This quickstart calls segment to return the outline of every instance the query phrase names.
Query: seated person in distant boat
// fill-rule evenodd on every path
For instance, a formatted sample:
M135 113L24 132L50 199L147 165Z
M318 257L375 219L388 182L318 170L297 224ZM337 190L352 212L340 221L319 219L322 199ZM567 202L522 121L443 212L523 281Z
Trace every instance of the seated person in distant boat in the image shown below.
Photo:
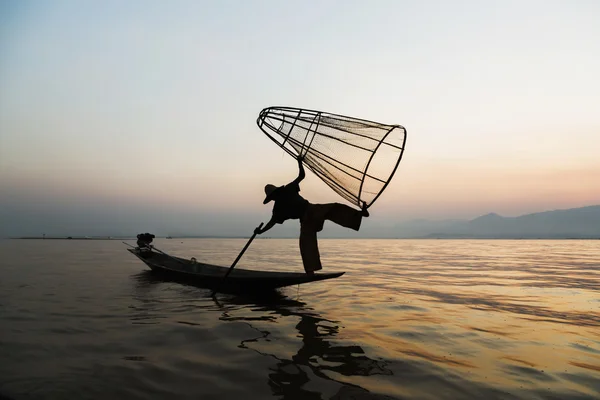
M153 240L155 237L155 235L147 233L137 234L137 244L140 249L150 249L150 245Z
M303 198L299 193L300 189L299 184L305 177L305 173L301 156L297 157L300 175L292 182L284 186L277 187L271 184L265 186L266 199L262 202L264 205L274 199L274 203L271 220L261 229L256 227L255 234L261 234L269 230L277 223L281 224L288 219L300 219L300 230L299 245L305 271L310 275L317 271L322 269L318 247L317 235L323 228L326 219L344 227L359 231L363 216L368 218L369 214L364 203L361 211L340 203L318 204L312 204Z

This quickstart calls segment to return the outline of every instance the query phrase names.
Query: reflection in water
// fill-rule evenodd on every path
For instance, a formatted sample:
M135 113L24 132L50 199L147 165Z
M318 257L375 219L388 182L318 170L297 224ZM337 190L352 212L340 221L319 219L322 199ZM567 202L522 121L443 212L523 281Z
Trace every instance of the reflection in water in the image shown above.
M146 399L199 398L239 399L286 398L355 399L392 397L406 399L600 399L600 241L323 240L322 256L329 271L347 271L339 280L286 289L256 299L220 294L216 303L206 289L158 279L118 244L110 241L70 242L9 242L0 273L0 393L17 398ZM289 271L301 269L295 240L256 240L244 256L244 264L264 270ZM159 244L166 251L226 265L246 241L209 239Z
M310 398L321 399L321 394L303 388L311 379L311 375L304 368L308 368L317 378L336 381L326 373L330 371L347 376L393 375L392 371L386 368L386 362L372 359L368 357L360 346L348 346L336 345L331 342L339 332L339 321L332 321L321 317L313 310L307 309L305 303L292 300L282 296L251 304L258 307L254 311L282 317L297 317L301 320L294 326L302 339L301 346L296 353L287 359L252 348L251 344L261 341L269 341L270 331L255 329L261 334L257 337L241 341L240 347L251 349L264 356L272 357L277 361L269 376L268 382L272 389L275 396L281 396L285 399ZM360 393L363 398L390 398L386 396L372 394L367 390L355 385L344 384L339 390L347 395L351 393L356 394ZM233 317L224 311L220 320L228 321L247 320L243 317ZM244 299L240 298L227 299L227 303L237 305L244 304Z
M599 392L597 351L591 340L600 326L600 313L585 308L595 299L588 295L597 289L598 275L592 267L557 258L547 266L539 263L537 248L529 254L521 243L522 254L494 255L494 251L505 251L511 247L485 243L457 248L455 240L436 245L434 253L423 254L410 242L400 242L410 251L393 249L396 242L373 241L363 245L365 257L377 250L377 268L352 270L346 278L328 286L321 299L317 284L309 296L311 306L276 293L267 298L246 298L220 295L218 303L195 305L211 311L220 310L220 321L244 323L250 331L237 345L274 362L265 373L273 395L285 398L328 398L332 396L377 396L381 393L408 398L423 392L424 382L435 398L522 398L535 393L532 397L547 398L558 389L562 398L578 397L585 381L586 392ZM560 353L544 351L544 345L558 346L565 332L590 328L589 340L569 343L570 348L589 354L586 358L567 360L563 369L553 368ZM349 260L348 245L341 243L328 256L333 270L346 266ZM153 305L151 300L140 307L145 311L138 316L145 318ZM327 316L314 308L327 304ZM360 267L369 261L357 258L353 260ZM200 288L193 296L207 296ZM424 265L422 256L434 261ZM510 382L510 389L497 390Z
M410 398L424 391L436 395L432 398L462 399L483 398L489 399L546 398L553 396L554 390L569 383L568 389L559 391L561 398L578 398L583 384L587 391L600 393L597 364L586 359L568 361L569 369L551 371L553 353L535 349L544 343L557 343L560 332L527 322L560 324L569 327L597 329L600 325L600 314L567 307L572 303L550 302L555 294L548 290L588 290L596 277L581 266L560 265L554 272L528 264L508 269L481 261L476 268L467 268L462 260L447 266L424 266L421 262L405 261L403 268L394 268L396 261L387 261L382 251L380 259L381 268L362 275L354 285L344 285L344 279L331 287L324 297L329 303L318 302L319 292L313 292L309 297L315 306L327 304L330 317L301 301L294 300L275 292L261 298L252 298L223 295L215 303L204 289L178 289L197 299L196 307L220 312L219 321L243 323L250 329L237 346L274 361L265 372L272 395L286 399L307 398L378 398L384 394ZM152 317L157 304L143 292L159 283L150 273L137 276L140 304L136 319ZM571 347L595 356L595 348L572 342ZM513 385L509 391L496 389L508 382ZM470 248L463 258L477 254ZM341 252L339 260L347 260L347 255ZM589 277L578 281L586 270ZM497 360L490 365L484 361ZM452 253L440 256L451 258ZM546 290L539 294L533 290Z
M308 368L313 375L322 379L335 381L326 373L330 371L347 376L393 375L392 371L386 368L386 361L370 359L359 345L350 346L336 345L331 342L339 332L339 322L325 319L313 310L306 309L307 304L282 297L275 297L255 303L246 303L243 298L233 298L226 300L227 304L239 306L241 304L259 306L252 311L269 314L274 320L274 315L281 317L297 317L301 320L294 326L302 339L301 347L288 359L253 348L252 344L261 341L268 341L271 333L267 330L261 330L253 327L260 334L256 337L240 341L240 347L250 349L264 356L271 357L277 361L268 376L268 383L275 396L281 396L285 399L321 399L320 393L306 389L305 385L315 379L304 369ZM337 382L342 384L334 398L340 396L359 395L366 399L383 399L391 397L373 394L360 386ZM220 319L226 321L255 320L257 318L233 317L225 310ZM219 303L221 309L227 308Z
M278 292L249 296L222 295L214 298L209 296L209 291L199 287L195 295L200 294L204 300L212 302L212 308L205 303L202 308L211 308L221 312L220 321L243 322L254 331L256 335L240 341L238 348L251 350L257 354L274 359L275 365L268 370L268 383L274 396L280 396L284 399L321 399L321 392L305 388L316 378L332 381L339 387L333 398L349 398L360 395L360 399L391 399L391 397L372 393L357 385L337 381L327 373L331 372L346 376L394 375L386 366L389 362L369 358L359 345L337 345L332 342L340 331L340 322L329 320L320 316L318 312L307 307L306 303L288 298ZM153 290L159 288L165 281L148 271L131 276L136 282L136 299L141 303L131 307L133 311L131 317L132 323L159 323L158 319L163 318L159 311L161 302L152 295ZM269 353L268 342L272 339L271 331L253 326L259 322L276 323L289 318L299 318L295 328L301 339L300 347L291 357L287 358L280 355ZM192 288L197 287L193 285L184 285ZM235 312L242 310L241 316Z

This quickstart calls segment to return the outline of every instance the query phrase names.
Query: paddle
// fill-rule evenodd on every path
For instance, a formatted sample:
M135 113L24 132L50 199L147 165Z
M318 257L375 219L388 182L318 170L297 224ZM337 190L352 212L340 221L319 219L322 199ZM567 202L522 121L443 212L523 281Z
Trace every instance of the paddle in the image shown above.
M233 263L227 272L224 276L221 282L218 286L220 289L224 283L226 279L233 269L251 243L256 235L255 231L247 243ZM217 292L217 289L214 289L211 295L212 296L214 297ZM262 228L263 224L262 222L258 227L258 229Z

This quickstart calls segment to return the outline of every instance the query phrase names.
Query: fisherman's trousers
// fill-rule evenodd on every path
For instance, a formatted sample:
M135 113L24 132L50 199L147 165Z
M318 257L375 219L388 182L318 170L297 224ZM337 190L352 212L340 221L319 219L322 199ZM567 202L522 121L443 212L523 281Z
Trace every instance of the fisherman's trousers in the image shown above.
M299 241L301 255L305 271L309 273L322 269L317 239L317 233L322 230L325 220L331 221L341 226L358 231L360 227L362 219L362 215L361 211L340 203L330 203L328 204L309 204L303 216L300 220L301 225L301 229Z

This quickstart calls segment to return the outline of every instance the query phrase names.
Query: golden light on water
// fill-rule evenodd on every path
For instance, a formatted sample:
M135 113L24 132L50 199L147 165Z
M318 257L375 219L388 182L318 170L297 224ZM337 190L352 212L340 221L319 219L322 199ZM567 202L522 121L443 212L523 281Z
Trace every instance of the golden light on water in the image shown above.
M54 364L57 352L64 356L56 368L74 368L81 353L63 348L67 333L70 342L79 343L102 364L107 352L125 360L140 362L145 369L126 363L118 372L134 382L149 380L147 368L158 369L165 377L164 390L177 391L182 380L210 379L212 386L189 386L204 393L218 387L228 392L227 399L239 395L226 390L229 377L252 384L264 396L305 396L317 392L323 397L377 394L406 398L582 398L597 399L600 367L600 264L600 248L598 240L320 240L324 271L346 271L345 275L334 280L287 288L274 302L222 295L215 301L205 289L155 278L116 241L10 241L12 259L0 284L1 294L20 307L0 316L10 322L4 348L18 371L37 385L21 355L38 344L41 334L48 356ZM236 268L288 271L302 271L297 239L255 239ZM156 246L169 253L219 265L229 265L245 244L245 239L156 239ZM117 378L108 374L106 383ZM135 327L124 330L124 323Z

